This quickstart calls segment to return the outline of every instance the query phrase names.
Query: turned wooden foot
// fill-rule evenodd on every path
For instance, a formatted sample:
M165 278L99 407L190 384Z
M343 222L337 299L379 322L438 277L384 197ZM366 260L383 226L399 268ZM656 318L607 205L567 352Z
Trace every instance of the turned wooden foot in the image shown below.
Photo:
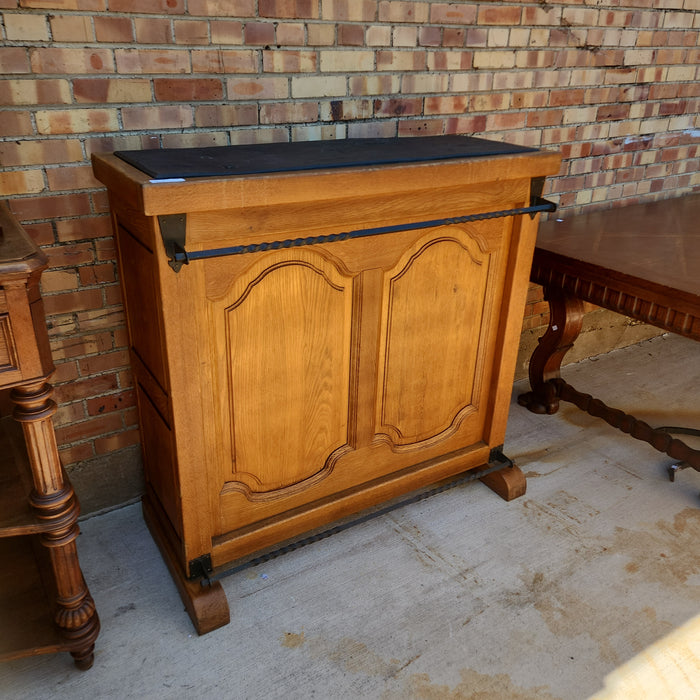
M88 670L93 666L94 657L95 641L99 633L100 627L97 615L90 615L87 622L83 626L68 633L64 633L64 637L72 640L72 647L70 652L76 667L81 670ZM91 597L89 597L89 602L94 610L94 604Z
M187 579L179 563L179 559L174 551L160 519L157 509L152 505L148 497L144 497L142 503L144 518L170 572L187 611L198 634L202 635L228 624L230 620L229 606L223 589L218 581L203 586L199 581L191 581Z
M70 652L74 659L75 666L80 670L88 670L93 666L94 658L94 644L91 644L88 651L76 651Z
M64 534L62 542L54 536L42 536L41 543L48 548L54 569L57 588L55 621L78 669L88 670L93 664L95 643L100 631L100 624L95 605L78 565L78 557L75 541L79 531L77 524Z
M519 497L526 493L526 479L524 473L514 464L480 478L479 480L505 500L509 501Z
M540 338L529 362L529 377L532 390L518 397L518 403L535 413L546 414L555 414L559 407L559 398L556 383L549 381L560 377L560 369L563 358L572 347L581 330L584 313L583 301L567 294L560 289L544 287L544 295L549 304L550 318L548 327L544 335Z

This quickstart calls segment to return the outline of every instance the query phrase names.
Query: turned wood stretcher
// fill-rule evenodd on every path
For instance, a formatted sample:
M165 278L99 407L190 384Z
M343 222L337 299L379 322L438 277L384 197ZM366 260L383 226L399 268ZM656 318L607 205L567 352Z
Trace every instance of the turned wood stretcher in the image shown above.
M585 301L700 342L700 193L674 199L628 206L561 219L551 219L540 226L530 280L542 285L550 310L549 326L532 355L529 367L531 391L518 397L519 403L535 413L554 414L558 409L560 400L571 402L591 415L602 418L611 425L644 441L679 462L668 469L672 481L678 469L689 466L700 472L700 452L673 435L699 433L691 428L654 428L633 416L607 406L601 401L578 391L560 377L560 364L580 333Z

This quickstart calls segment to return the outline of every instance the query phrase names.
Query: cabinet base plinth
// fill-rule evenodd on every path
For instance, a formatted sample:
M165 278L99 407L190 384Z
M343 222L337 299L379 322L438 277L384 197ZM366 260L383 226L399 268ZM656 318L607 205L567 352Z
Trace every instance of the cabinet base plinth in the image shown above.
M214 581L209 585L204 586L198 581L191 581L187 579L179 564L178 558L173 550L157 511L151 504L147 496L142 501L144 518L168 568L197 633L203 635L228 624L230 620L229 606L224 592L219 581Z
M492 473L480 478L480 481L487 486L506 501L510 501L523 495L526 493L526 479L524 474L517 465L512 465Z

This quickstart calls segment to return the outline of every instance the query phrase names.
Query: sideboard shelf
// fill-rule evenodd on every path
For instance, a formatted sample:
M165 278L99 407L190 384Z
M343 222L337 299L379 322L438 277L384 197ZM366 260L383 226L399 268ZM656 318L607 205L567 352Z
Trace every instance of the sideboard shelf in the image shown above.
M58 630L53 622L54 611L50 601L51 582L50 567L37 535L51 529L50 525L41 523L30 508L31 480L30 466L20 424L10 417L5 417L0 420L0 538L0 559L3 563L0 579L0 599L2 607L2 634L0 638L0 660L8 660L31 654L50 653L69 650L62 641Z
M50 597L50 574L37 537L33 535L4 537L0 541L0 556L5 564L0 575L0 599L2 603L2 634L0 638L0 660L5 661L30 655L70 651L72 645L63 640L54 622L54 611Z

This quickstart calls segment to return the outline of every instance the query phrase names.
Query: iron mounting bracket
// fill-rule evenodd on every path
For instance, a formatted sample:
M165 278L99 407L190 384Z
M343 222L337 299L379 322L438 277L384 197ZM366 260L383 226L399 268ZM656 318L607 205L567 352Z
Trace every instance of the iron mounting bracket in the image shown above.
M183 264L189 264L187 252L185 248L186 242L186 232L187 216L184 212L179 214L158 215L158 219L162 238L164 245L166 254L169 260L169 264L175 272L179 272Z
M190 561L188 566L189 570L189 574L188 578L191 580L200 580L203 585L210 585L211 581L210 576L213 572L213 568L211 554L207 553L196 558Z

